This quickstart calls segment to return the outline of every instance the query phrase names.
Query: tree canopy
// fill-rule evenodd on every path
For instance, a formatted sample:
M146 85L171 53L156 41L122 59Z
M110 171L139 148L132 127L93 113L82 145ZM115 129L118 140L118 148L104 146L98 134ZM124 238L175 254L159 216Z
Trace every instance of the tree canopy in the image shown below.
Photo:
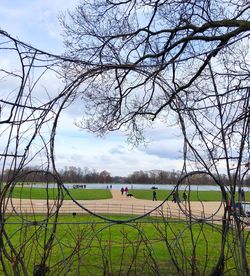
M123 127L134 133L137 138L141 137L144 119L152 121L161 116L168 120L170 111L182 107L188 108L199 105L204 105L204 98L207 98L206 104L217 100L212 82L208 81L212 69L216 75L216 81L221 84L218 90L221 97L228 91L240 94L247 86L246 79L249 74L246 57L248 50L248 37L250 28L249 15L249 4L245 1L196 1L104 1L82 1L76 10L63 19L65 30L65 43L68 55L72 57L73 62L68 63L66 67L68 77L77 77L80 83L85 82L81 89L86 104L88 117L78 124L100 134ZM89 72L87 77L86 70Z

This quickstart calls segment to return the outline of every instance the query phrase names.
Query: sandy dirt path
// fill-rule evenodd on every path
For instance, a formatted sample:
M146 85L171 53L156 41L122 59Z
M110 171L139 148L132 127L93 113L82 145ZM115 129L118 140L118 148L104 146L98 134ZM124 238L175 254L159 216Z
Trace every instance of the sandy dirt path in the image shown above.
M143 214L152 212L151 215L179 218L185 218L185 213L196 218L209 218L213 215L213 219L220 219L223 213L223 207L220 202L205 202L202 204L198 202L191 202L189 207L182 203L179 205L171 201L167 201L164 203L161 201L157 201L138 199L121 194L120 190L111 189L112 199L94 200L81 200L73 202L72 200L64 200L60 206L60 213L85 213L89 211L94 213L117 214L144 215ZM48 201L42 200L38 200L22 199L21 201L18 199L12 199L12 203L8 202L7 212L26 213L47 213L49 211L53 213L58 207L58 202L52 200Z
M161 204L163 202L161 201L153 201L149 200L137 199L133 197L128 197L124 194L125 195L121 195L121 192L118 190L111 190L112 195L112 199L109 201L112 202L112 201L117 203L121 202L128 205L131 204L137 204L142 206L146 205L151 207L155 207ZM209 214L214 214L218 212L219 216L223 214L223 207L220 202L203 202L203 205L199 202L191 202L190 208L196 212L197 213L201 213L204 211ZM178 204L171 202L173 201L168 201L162 205L164 205L170 206L169 207L169 208L178 210L179 208ZM186 203L181 203L181 204L180 208L184 210L189 208Z
M121 191L120 190L116 190L112 189L110 190L112 195L112 199L119 200L123 200L124 198L125 197L121 195Z
M57 201L49 200L51 201L40 200L20 199L12 199L12 202L8 202L6 211L10 213L15 213L21 216L25 216L29 213L37 214L38 213L47 217L48 212L52 215L59 207L60 213L75 214L88 214L86 213L99 214L105 217L105 216L115 214L123 215L124 214L136 216L149 215L160 217L164 216L167 219L186 219L186 215L190 216L195 219L206 219L207 222L221 224L221 220L224 210L224 206L219 202L203 202L202 204L199 202L191 202L188 206L183 203L178 204L171 201L161 202L163 201L157 201L138 199L132 197L128 197L124 194L122 197L120 190L115 190L111 190L112 195L112 199L94 200L78 200L80 201L64 200L59 206ZM246 219L250 226L250 218L245 218Z
M123 195L122 195L120 190L113 189L109 190L111 191L113 201L114 200L128 200L127 196L125 195L125 191Z

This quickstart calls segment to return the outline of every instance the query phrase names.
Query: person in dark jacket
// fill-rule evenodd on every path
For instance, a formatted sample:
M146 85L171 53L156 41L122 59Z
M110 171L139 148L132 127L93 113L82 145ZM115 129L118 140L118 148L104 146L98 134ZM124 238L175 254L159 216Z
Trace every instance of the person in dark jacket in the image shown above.
M157 201L156 191L154 189L153 192L153 201Z

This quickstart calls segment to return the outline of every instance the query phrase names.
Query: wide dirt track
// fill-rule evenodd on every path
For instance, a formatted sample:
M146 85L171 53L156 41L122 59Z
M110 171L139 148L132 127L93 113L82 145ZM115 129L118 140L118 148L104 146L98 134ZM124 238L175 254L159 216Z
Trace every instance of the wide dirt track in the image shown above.
M170 201L163 202L161 201L156 201L137 199L133 197L128 197L124 194L122 196L119 190L112 189L112 199L98 200L82 200L74 201L65 199L60 207L60 213L70 213L83 214L89 212L101 214L121 214L138 215L149 214L155 216L162 216L170 218L184 218L186 214L190 215L195 218L205 218L212 221L220 220L223 214L224 206L219 202L192 202L189 204L182 202L179 205ZM58 208L58 202L51 200L47 201L45 200L21 199L13 199L7 203L7 212L15 212L19 214L28 213L47 213L48 211L52 213Z

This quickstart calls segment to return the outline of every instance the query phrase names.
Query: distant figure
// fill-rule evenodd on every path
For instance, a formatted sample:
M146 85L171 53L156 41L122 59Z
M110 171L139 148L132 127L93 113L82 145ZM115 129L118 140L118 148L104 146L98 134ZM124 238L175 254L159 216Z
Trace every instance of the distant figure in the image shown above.
M110 189L112 189L112 185L110 185Z
M172 202L176 203L177 201L177 195L175 191L173 194L173 197Z
M183 201L187 201L187 195L185 191L183 193Z
M109 186L107 184L106 189L109 189Z
M84 189L86 189L86 184L84 184Z
M238 197L240 202L243 201L245 201L245 194L244 190L239 188L238 193Z
M153 190L153 201L157 201L156 192L157 191Z
M120 191L121 191L121 195L125 194L124 193L124 188L122 187Z
M242 201L245 201L245 193L243 189L241 189L241 195Z
M226 206L230 214L232 212L231 203L231 201L229 200L227 200L227 206Z
M128 193L128 187L126 186L124 191L125 191L126 196Z

